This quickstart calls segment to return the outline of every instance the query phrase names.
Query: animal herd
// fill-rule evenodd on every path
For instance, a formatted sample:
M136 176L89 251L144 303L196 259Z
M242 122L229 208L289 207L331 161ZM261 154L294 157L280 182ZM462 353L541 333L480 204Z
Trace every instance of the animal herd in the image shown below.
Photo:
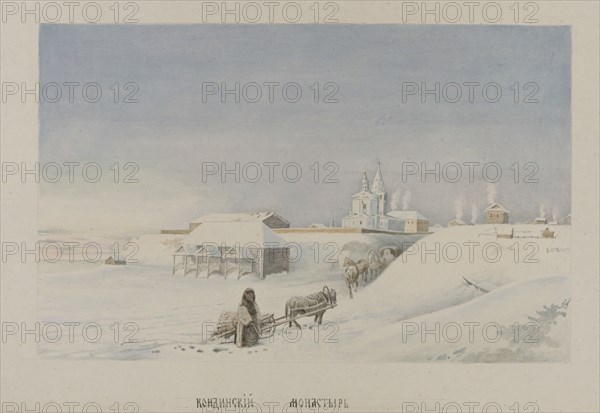
M379 276L384 269L392 262L399 253L396 249L390 248L385 248L379 253L370 248L367 253L367 259L361 259L355 262L349 257L345 257L343 261L343 275L350 294L350 298L353 298L353 289L355 293L358 289L361 277L364 285L372 281Z

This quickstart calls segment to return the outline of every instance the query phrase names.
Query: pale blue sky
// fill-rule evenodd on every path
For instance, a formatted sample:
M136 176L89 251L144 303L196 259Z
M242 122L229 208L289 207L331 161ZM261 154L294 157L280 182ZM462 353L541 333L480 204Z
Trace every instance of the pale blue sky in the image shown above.
M132 26L44 25L40 34L40 82L98 82L106 88L114 83L137 82L139 104L114 104L109 96L99 103L40 102L40 161L95 161L105 165L130 161L140 164L139 184L42 185L40 219L42 228L94 229L143 231L183 225L204 212L275 210L298 226L318 222L328 223L333 216L338 223L350 207L349 197L359 190L361 170L374 174L376 159L381 161L387 192L411 190L411 205L435 222L444 223L454 217L455 201L462 196L465 220L469 220L472 203L477 205L481 218L486 202L486 182L434 183L422 184L412 177L406 185L400 180L401 162L499 162L506 176L497 184L497 200L509 208L515 221L533 218L543 203L549 215L555 208L560 216L570 213L571 176L570 97L570 27L363 25L218 25ZM274 183L222 184L216 179L201 183L201 162L299 162L307 177L294 185L280 178ZM219 103L214 99L202 104L201 82L291 82L301 83L305 97L293 105L278 98L275 103ZM503 87L503 98L497 103L487 103L477 94L475 103L421 103L417 96L403 104L401 82L481 82L496 82ZM315 162L339 163L338 184L313 184L308 167ZM315 82L339 84L338 104L314 104L307 87ZM538 184L514 183L509 165L533 161L539 163ZM515 103L509 87L515 83L537 82L539 103Z

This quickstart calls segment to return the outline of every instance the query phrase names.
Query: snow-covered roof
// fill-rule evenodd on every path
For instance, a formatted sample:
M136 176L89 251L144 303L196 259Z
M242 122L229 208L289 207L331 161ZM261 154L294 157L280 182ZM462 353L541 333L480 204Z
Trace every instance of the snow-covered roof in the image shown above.
M358 213L353 213L351 212L345 217L350 218L362 217L369 218L373 216L366 213L362 212Z
M357 198L368 198L377 199L378 197L377 195L369 191L365 191L361 190L361 191L353 195L352 199Z
M387 213L387 215L398 219L405 220L410 219L427 220L427 218L417 211L391 211Z
M175 253L176 254L180 253L178 254L193 255L197 251L197 247L194 245L185 244L181 244L176 248Z
M257 244L261 247L272 248L282 248L287 242L263 223L250 221L233 222L229 222L205 222L194 230L186 237L182 240L182 244L187 245L200 245L204 243L208 243L223 244L227 246L234 246L239 243L242 248L248 244Z
M309 228L329 228L325 225L320 223L314 223L310 225Z
M211 213L203 215L190 222L193 223L218 222L261 222L268 218L272 216L276 216L280 219L287 222L287 221L280 216L274 212L256 212L252 213L242 212L240 213Z
M494 203L486 208L486 212L488 210L497 210L506 212L510 212L498 203Z
M465 222L459 219L457 219L455 218L448 222L448 224L455 223L461 225L465 225Z

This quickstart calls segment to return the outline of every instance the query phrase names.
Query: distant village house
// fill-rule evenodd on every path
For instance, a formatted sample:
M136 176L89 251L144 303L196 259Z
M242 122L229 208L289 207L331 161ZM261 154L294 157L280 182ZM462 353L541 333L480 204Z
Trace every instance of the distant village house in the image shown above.
M450 221L449 221L447 225L449 227L463 226L466 225L465 222L459 219L454 219Z
M319 223L313 223L307 228L316 229L322 229L329 228L326 225Z
M509 211L507 210L498 203L494 203L485 210L486 214L486 224L504 224L509 222Z
M103 262L107 265L126 265L126 261L124 260L117 260L112 256L110 256Z

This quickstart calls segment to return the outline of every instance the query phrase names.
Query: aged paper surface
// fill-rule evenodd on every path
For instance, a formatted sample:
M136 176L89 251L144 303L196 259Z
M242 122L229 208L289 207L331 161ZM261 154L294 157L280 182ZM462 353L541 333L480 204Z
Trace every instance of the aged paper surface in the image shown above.
M1 38L2 137L1 411L6 412L332 412L599 412L598 327L598 134L599 6L597 2L526 1L522 2L283 1L265 2L162 1L2 2Z

